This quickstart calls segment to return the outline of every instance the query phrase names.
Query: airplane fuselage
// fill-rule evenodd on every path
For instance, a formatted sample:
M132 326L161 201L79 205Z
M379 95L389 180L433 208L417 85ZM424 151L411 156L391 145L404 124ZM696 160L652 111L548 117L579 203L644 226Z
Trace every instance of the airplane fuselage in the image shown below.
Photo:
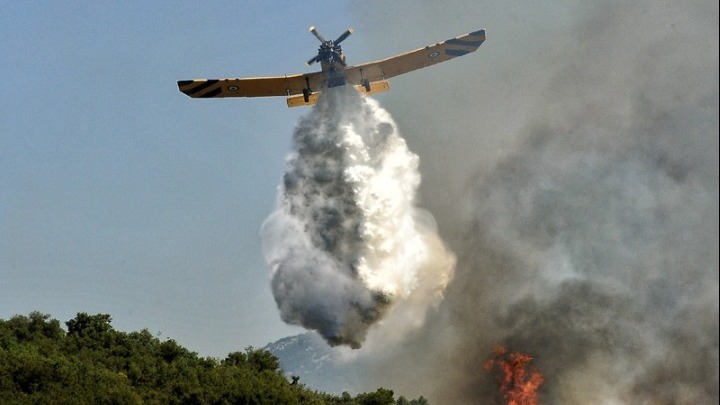
M328 88L333 87L341 86L346 84L345 76L344 74L345 66L339 63L333 62L322 62L321 66L324 77L324 87Z
M342 53L340 45L333 42L335 41L327 41L319 47L318 56L324 78L323 87L327 88L341 86L346 84L344 71L346 66L345 61L345 57Z

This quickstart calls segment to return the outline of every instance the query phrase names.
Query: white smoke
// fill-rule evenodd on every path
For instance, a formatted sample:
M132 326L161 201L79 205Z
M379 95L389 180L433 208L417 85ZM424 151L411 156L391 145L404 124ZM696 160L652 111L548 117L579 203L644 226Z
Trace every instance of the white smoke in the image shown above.
M397 330L416 328L422 324L427 308L439 302L445 287L452 277L455 260L439 238L431 215L415 206L415 195L420 182L417 156L409 151L390 115L373 100L363 96L352 87L342 86L324 91L309 114L300 120L293 137L294 149L288 157L287 168L279 194L278 209L263 223L262 234L264 255L270 271L272 290L284 321L318 331L330 345L347 345L358 349L363 343L370 327L390 312L398 313L393 318L393 328Z

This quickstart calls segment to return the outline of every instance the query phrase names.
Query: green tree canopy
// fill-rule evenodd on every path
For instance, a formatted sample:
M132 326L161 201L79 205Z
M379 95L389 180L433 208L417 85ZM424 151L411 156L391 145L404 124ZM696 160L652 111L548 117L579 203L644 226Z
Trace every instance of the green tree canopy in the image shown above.
M113 330L111 315L78 313L76 317L66 322L67 332L62 329L59 321L39 312L33 312L27 316L18 315L6 320L0 319L0 404L31 404L42 403L65 404L156 404L334 404L361 405L428 404L421 396L422 402L408 401L402 397L395 401L392 390L382 388L353 397L346 393L340 396L314 391L294 377L292 383L283 375L278 358L269 352L248 347L244 352L231 352L222 361L201 357L170 339L162 341L147 330L129 333Z

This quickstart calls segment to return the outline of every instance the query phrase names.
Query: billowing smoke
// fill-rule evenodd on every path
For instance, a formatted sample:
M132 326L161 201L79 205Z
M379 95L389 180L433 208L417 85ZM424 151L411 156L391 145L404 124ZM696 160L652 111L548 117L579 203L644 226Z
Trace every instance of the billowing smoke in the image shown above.
M279 193L278 210L267 219L262 228L263 248L271 275L271 286L283 320L319 332L330 345L348 345L356 349L362 345L370 327L397 308L410 316L397 319L399 329L417 327L422 323L428 306L438 303L445 287L452 277L454 258L438 238L432 216L414 205L416 190L420 182L417 156L409 151L393 120L374 100L364 97L352 87L339 87L324 91L309 114L300 120L293 137L294 149L288 158L287 167Z
M466 350L474 350L477 363L494 340L537 356L537 365L546 376L545 397L549 403L713 403L718 391L718 291L716 246L717 238L705 221L717 221L717 196L690 167L692 162L681 162L640 144L616 150L577 145L567 150L570 133L542 132L521 151L475 184L472 229L467 248L474 252L463 257L461 277L472 277L468 271L481 271L484 277L451 291L463 295L483 297L482 304L454 301L453 315L458 322L488 328L476 335L477 341L463 341ZM492 382L471 362L458 372L464 400L481 397L493 392ZM632 120L622 131L626 136L637 136L639 130L658 140L670 134L657 128L638 128ZM590 129L581 123L573 137L584 137Z
M386 102L412 146L423 158L423 203L436 214L441 231L458 256L457 271L439 311L429 316L425 327L410 334L404 345L369 367L367 388L383 384L409 396L425 395L434 403L470 404L498 402L494 378L481 367L497 344L535 356L534 364L545 376L540 402L552 404L689 404L718 403L718 4L706 1L556 3L535 6L524 2L491 3L468 1L443 9L430 5L405 8L393 31L412 38L438 25L488 28L488 39L475 60L461 60L425 82L412 79L396 102ZM437 80L452 97L431 90ZM396 16L400 10L388 10L384 2L383 15ZM377 14L366 20L390 23ZM430 95L436 100L431 105L421 102ZM436 140L440 128L446 143Z

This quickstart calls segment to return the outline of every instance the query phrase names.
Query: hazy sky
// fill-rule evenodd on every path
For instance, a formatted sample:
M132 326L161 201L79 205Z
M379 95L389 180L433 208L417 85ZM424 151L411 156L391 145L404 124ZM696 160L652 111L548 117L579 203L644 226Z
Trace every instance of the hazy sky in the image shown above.
M297 2L236 1L214 2L53 2L6 2L0 15L0 74L6 87L0 96L0 319L39 310L64 322L80 311L111 314L116 328L129 331L145 328L176 340L199 354L221 356L249 345L257 346L302 330L283 325L272 297L260 247L259 230L262 222L273 209L293 129L304 109L288 110L283 99L193 100L177 91L177 79L278 75L312 71L303 63L316 53L318 42L307 30L313 24L327 37L337 36L353 23L346 0L301 7ZM359 34L345 42L348 49L371 50Z

